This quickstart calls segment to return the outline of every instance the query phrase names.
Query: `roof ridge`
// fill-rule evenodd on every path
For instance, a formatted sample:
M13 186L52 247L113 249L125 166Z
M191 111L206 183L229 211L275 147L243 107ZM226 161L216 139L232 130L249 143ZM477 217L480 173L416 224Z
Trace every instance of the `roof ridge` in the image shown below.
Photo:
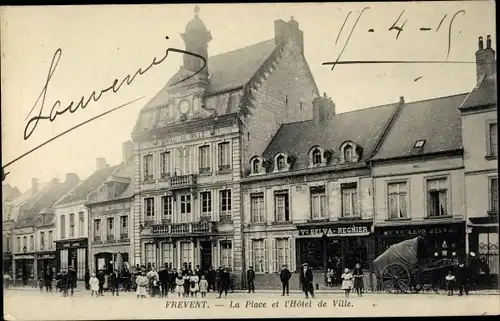
M221 53L213 55L208 57L208 61L209 60L212 58L221 56L227 54L250 48L251 47L255 46L268 42L274 41L274 39L270 39L262 41L252 44L250 44L246 46L235 49Z
M446 96L441 96L427 99L414 101L410 102L405 102L406 105L414 104L422 102L428 102L434 100L444 99L461 96L462 95L467 95L471 92L464 92L464 93L448 95Z

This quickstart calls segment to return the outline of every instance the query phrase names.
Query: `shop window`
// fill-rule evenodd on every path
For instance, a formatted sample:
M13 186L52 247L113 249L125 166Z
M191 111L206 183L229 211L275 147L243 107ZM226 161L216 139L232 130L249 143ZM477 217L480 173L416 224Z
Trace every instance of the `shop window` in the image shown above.
M167 151L164 152L160 153L160 174L161 178L165 178L171 175L171 153Z
M172 220L173 210L173 200L172 196L168 195L166 195L161 197L162 201L162 210L163 208L162 219L165 220L170 221Z
M143 177L144 181L150 181L154 179L153 159L153 155L151 154L147 155L144 155L143 158Z
M396 219L407 218L407 199L408 195L407 190L407 182L395 182L388 184L388 195L389 215L389 219Z
M69 254L67 249L64 249L60 251L60 269L63 270L67 270L68 268L68 254Z
M79 248L75 251L77 251L77 259L76 266L73 267L75 268L77 275L77 279L81 280L84 279L85 275L86 259L86 249L84 248Z
M210 173L211 169L210 162L210 146L206 145L208 146L203 146L199 147L199 173Z
M267 271L267 253L266 240L262 239L255 239L251 241L250 266L253 266L255 272L262 273Z
M152 197L146 197L148 198L144 198L144 202L145 220L146 222L150 222L150 223L154 222L155 218L154 198Z
M494 232L492 233L480 233L478 236L479 239L478 250L480 258L484 260L486 264L487 263L490 270L489 273L491 275L498 275L499 271L499 264L498 255L499 245L498 232Z
M281 191L275 193L275 218L277 222L285 222L290 221L289 206L289 196L288 191Z
M489 210L493 212L498 211L498 178L496 177L491 177L489 180L489 201L490 199L489 206Z
M255 193L250 195L251 201L251 213L252 217L251 218L252 222L257 223L264 223L266 218L265 219L264 198L264 194L262 193Z
M232 242L230 241L225 240L220 242L220 266L228 267L232 267Z
M299 264L307 262L312 269L317 270L324 270L323 251L323 240L320 238L310 238L312 239L302 238L304 239L299 239L297 243L299 252Z
M326 203L325 188L324 186L321 186L317 187L311 187L310 190L311 213L312 220L313 219L321 219L326 217Z
M440 217L448 215L447 200L448 195L447 192L447 178L440 178L438 179L429 179L427 182L427 194L428 216L431 217Z
M211 196L212 194L210 191L200 192L201 203L200 201L201 209L201 216L209 218L211 218L212 208L212 200Z
M352 218L359 217L358 202L358 196L357 183L352 183L348 184L341 184L342 198L342 217L347 218Z
M180 208L181 206L180 215L180 222L182 223L191 222L191 195L189 194L184 194L180 196Z

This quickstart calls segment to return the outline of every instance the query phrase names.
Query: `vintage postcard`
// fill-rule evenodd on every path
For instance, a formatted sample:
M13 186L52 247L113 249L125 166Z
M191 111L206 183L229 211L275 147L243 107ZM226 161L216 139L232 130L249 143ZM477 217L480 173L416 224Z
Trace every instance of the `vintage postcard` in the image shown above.
M5 320L39 320L339 317L478 315L499 315L498 164L495 3L491 1L212 4L1 7L1 36L2 209L4 310Z

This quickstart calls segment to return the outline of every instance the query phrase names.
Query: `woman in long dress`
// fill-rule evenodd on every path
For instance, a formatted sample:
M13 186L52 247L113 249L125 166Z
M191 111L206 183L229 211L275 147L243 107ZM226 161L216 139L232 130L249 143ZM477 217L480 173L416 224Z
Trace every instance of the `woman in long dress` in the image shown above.
M348 268L347 267L344 271L344 272L341 277L342 281L341 289L345 291L345 295L347 299L349 296L349 294L353 286L353 276Z
M355 289L358 296L362 296L363 289L364 287L363 276L363 272L361 267L359 263L357 263L353 271L354 283L354 289Z
M184 279L181 273L180 272L175 280L175 285L176 285L175 289L175 293L177 293L178 297L181 297L184 293Z

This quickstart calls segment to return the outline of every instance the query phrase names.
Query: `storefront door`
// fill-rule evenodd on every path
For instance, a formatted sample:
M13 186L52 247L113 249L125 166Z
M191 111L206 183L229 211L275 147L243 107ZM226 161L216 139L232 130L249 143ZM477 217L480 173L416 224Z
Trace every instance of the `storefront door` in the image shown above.
M212 242L208 241L202 241L201 243L200 241L201 261L201 265L200 267L202 272L206 273L211 266L212 260Z

